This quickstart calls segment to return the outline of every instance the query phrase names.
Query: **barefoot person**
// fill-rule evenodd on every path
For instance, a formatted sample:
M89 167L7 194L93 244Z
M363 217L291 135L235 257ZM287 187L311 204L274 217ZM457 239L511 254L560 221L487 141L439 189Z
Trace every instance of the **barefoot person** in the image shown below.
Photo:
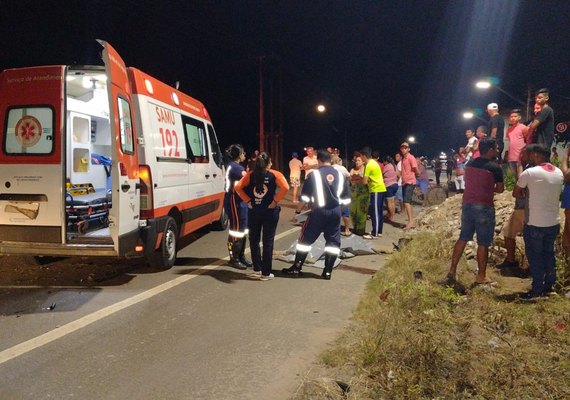
M494 193L500 193L504 192L503 172L500 166L495 162L498 152L498 148L496 140L492 138L485 138L479 144L480 157L468 164L465 171L465 189L462 202L461 231L453 250L450 268L447 277L455 280L457 266L468 241L472 240L475 232L477 236L477 256L478 270L476 278L476 284L490 284L495 283L486 277L486 270L488 258L488 248L492 245L495 225Z

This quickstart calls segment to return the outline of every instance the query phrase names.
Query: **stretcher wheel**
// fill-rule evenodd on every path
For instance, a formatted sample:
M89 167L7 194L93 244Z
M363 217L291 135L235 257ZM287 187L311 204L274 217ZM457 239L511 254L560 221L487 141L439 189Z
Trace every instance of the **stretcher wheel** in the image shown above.
M89 226L89 222L90 221L86 220L77 223L77 229L80 234L85 234Z

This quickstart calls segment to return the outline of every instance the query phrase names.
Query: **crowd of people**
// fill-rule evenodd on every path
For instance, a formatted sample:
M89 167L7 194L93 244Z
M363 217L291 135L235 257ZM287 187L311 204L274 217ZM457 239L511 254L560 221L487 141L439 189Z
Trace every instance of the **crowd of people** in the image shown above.
M516 258L516 236L523 235L525 245L525 255L528 261L528 270L532 279L531 290L521 295L524 300L550 295L556 282L555 241L560 231L560 207L565 210L565 226L563 234L563 245L566 258L570 255L570 172L568 164L569 151L559 161L556 147L552 147L554 140L554 112L548 104L549 94L547 89L541 89L535 95L534 117L525 124L521 124L522 114L518 109L511 110L508 117L509 126L505 134L509 141L508 149L502 152L504 126L500 125L505 121L498 113L498 104L490 103L486 109L491 119L487 130L484 126L479 127L474 138L472 130L466 130L467 144L455 155L456 169L456 188L463 192L462 205L461 230L453 250L448 276L449 280L455 280L459 260L467 243L477 236L477 261L478 267L475 284L496 285L486 274L489 247L493 241L495 226L494 194L504 192L504 170L512 174L516 181L512 194L515 199L514 209L502 232L507 252L506 259L495 267L518 270L524 276L520 263ZM560 169L554 163L560 162Z
M380 160L378 153L366 147L354 153L346 168L337 149L330 147L317 151L312 147L305 147L306 154L301 161L297 152L292 152L289 164L289 183L281 172L272 169L270 155L257 152L246 162L244 148L236 143L227 149L226 195L224 206L230 222L228 245L231 265L240 268L253 267L253 275L262 280L273 280L272 260L273 244L280 211L280 204L291 186L297 214L310 209L298 240L293 266L281 270L284 275L298 276L312 245L322 232L325 239L325 265L322 275L324 279L331 279L332 269L340 250L340 236L358 235L369 241L382 236L385 222L394 224L395 213L405 213L407 218L402 228L406 230L415 228L412 199L416 186L425 196L430 187L424 160L413 157L408 142L403 142L394 157L387 156ZM566 219L570 220L570 183L562 190L562 184L570 182L569 152L559 160L555 147L551 149L554 138L554 114L548 103L548 91L542 88L535 96L534 117L525 124L521 123L522 113L516 108L508 114L509 126L505 133L505 123L496 103L488 104L489 125L465 132L467 143L447 161L446 172L449 183L455 170L455 188L462 197L461 231L453 250L448 279L455 280L458 264L466 245L476 234L478 269L475 284L495 285L486 275L489 248L493 242L495 227L494 194L504 192L504 171L508 170L516 178L514 211L503 229L508 256L497 268L521 268L515 257L515 238L523 234L533 287L524 297L532 298L550 293L556 280L554 241L560 229L559 198L562 192ZM566 223L564 233L564 249L570 254L570 229ZM437 186L444 168L440 160L436 160L434 167ZM244 257L245 241L249 234L252 262ZM504 149L504 136L509 139L508 148ZM366 229L368 219L371 223L371 231ZM261 239L263 248L258 247Z
M302 273L302 267L313 242L323 233L325 240L325 266L322 276L327 280L331 278L332 268L340 251L340 236L358 235L367 240L373 240L382 236L385 221L395 224L394 219L396 213L405 211L408 218L404 229L411 229L415 227L412 204L412 194L416 183L423 187L422 178L427 188L427 173L423 164L418 162L410 152L409 143L403 142L394 158L389 156L380 161L378 153L367 147L355 152L348 168L344 166L337 149L330 147L317 151L312 147L305 147L306 154L301 162L298 152L292 152L289 164L289 183L282 173L271 168L271 159L267 153L255 151L247 161L243 145L233 143L226 151L226 178L224 208L229 220L229 230L227 244L230 265L242 269L252 267L252 275L263 281L274 278L271 259L275 234L280 212L280 202L292 187L292 202L297 205L296 214L310 209L297 243L295 260L292 266L283 270L283 274L297 276ZM251 262L244 255L248 235L251 252ZM371 230L366 230L367 220L371 220ZM261 239L263 248L258 247Z

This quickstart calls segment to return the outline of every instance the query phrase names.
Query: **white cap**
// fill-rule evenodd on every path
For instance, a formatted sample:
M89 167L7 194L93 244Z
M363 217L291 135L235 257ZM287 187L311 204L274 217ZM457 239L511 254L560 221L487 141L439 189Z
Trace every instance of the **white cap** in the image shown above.
M498 107L497 103L490 103L489 105L488 103L487 110L498 110Z

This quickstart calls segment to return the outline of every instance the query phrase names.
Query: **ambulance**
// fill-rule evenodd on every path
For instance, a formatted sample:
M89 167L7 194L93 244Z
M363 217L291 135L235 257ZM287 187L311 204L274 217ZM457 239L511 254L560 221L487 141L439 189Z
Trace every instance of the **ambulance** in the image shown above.
M208 112L201 102L135 68L128 67L109 43L100 40L104 66L45 66L4 70L0 76L0 253L39 256L95 256L144 257L156 268L167 269L175 264L179 239L207 225L220 230L227 228L227 217L223 212L224 178L223 156Z

